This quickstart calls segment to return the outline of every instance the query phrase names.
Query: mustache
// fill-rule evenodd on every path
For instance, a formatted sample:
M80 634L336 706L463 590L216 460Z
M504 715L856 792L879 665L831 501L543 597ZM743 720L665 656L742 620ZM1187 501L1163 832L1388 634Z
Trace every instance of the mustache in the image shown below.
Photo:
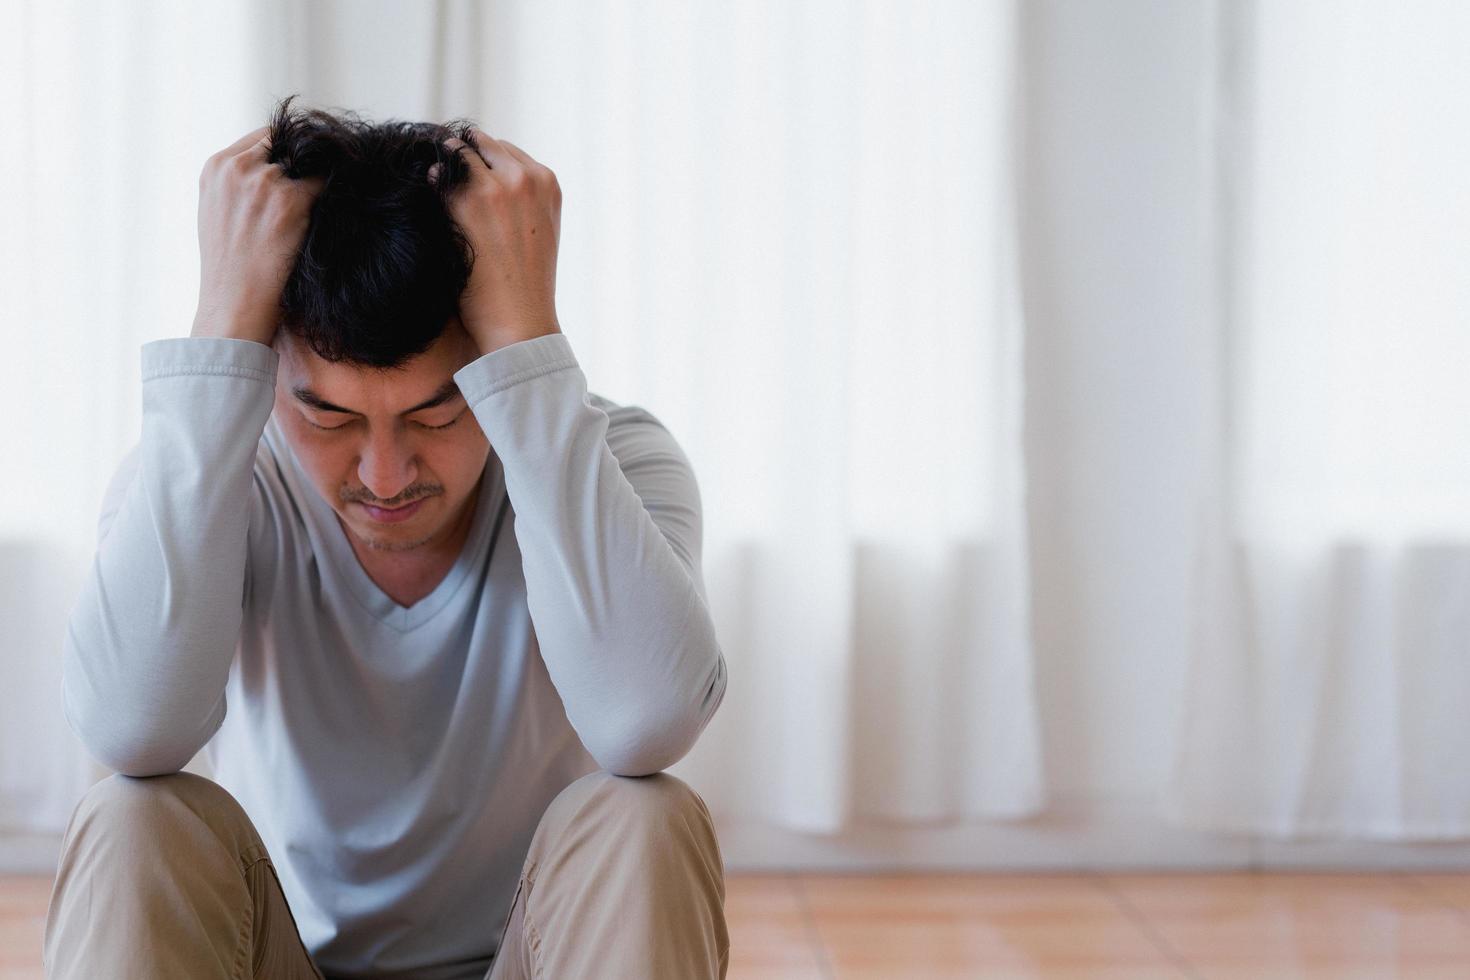
M424 485L409 488L405 493L391 501L379 501L373 497L344 493L341 496L344 503L353 502L358 502L385 509L394 509L424 498L442 493L442 487Z

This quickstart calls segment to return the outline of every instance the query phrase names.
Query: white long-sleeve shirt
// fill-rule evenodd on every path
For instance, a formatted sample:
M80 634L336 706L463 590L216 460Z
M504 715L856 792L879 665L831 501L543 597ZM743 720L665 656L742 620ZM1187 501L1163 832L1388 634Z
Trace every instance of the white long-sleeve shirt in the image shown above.
M280 354L263 344L222 338L174 338L141 346L143 417L140 442L119 466L102 503L97 553L65 636L62 701L71 729L102 765L135 777L178 771L203 747L216 779L244 806L268 848L305 944L326 974L444 980L481 976L495 951L533 831L550 800L575 778L600 768L625 776L659 772L685 755L724 697L727 670L709 615L701 569L701 503L692 467L673 437L651 413L592 394L565 334L552 334L500 347L453 374L491 445L471 529L454 566L431 594L405 609L378 588L360 565L331 508L310 483L271 414Z

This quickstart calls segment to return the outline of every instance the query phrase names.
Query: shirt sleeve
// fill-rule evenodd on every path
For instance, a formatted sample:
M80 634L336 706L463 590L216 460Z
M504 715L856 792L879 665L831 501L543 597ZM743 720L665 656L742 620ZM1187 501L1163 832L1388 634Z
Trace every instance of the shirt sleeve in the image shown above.
M129 776L148 776L181 770L221 725L226 712L225 688L243 620L250 523L268 519L254 477L259 442L272 408L279 353L260 343L224 338L170 338L141 345L143 415L141 439L117 467L101 506L96 555L69 617L63 645L62 702L67 722L92 755L106 767Z
M614 774L636 776L663 770L684 757L711 718L726 692L726 667L707 606L700 567L701 513L698 488L690 463L674 439L654 417L639 408L616 409L617 423L589 397L587 381L565 334L555 333L510 344L480 357L455 373L455 380L501 462L523 560L529 608L541 654L575 731L599 765Z

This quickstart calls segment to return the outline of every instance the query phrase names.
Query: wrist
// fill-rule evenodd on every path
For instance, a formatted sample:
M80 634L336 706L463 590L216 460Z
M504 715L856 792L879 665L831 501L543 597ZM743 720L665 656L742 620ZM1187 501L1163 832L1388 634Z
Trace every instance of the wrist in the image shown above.
M261 344L268 347L273 345L275 328L261 325L253 325L241 320L228 317L208 317L196 316L189 336L229 339L245 340Z
M473 325L466 323L466 328L475 342L482 355L487 354L518 342L562 332L558 322L553 318L548 321L519 322L512 324L504 323L493 326Z

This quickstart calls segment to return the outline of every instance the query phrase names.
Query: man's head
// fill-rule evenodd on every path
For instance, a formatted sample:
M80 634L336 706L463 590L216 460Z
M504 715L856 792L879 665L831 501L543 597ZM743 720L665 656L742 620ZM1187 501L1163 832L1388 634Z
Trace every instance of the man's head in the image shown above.
M324 177L298 257L281 293L281 317L274 347L282 355L274 413L304 470L358 542L379 550L405 551L449 539L470 506L489 452L488 442L452 381L453 373L480 354L458 318L458 301L474 261L469 245L448 214L447 196L470 175L459 154L442 146L452 135L464 140L472 123L366 123L350 112L290 109L292 96L278 104L270 125L270 156L290 177ZM375 518L365 504L397 505L422 500L413 515L397 523ZM434 164L440 165L433 183L426 176Z

